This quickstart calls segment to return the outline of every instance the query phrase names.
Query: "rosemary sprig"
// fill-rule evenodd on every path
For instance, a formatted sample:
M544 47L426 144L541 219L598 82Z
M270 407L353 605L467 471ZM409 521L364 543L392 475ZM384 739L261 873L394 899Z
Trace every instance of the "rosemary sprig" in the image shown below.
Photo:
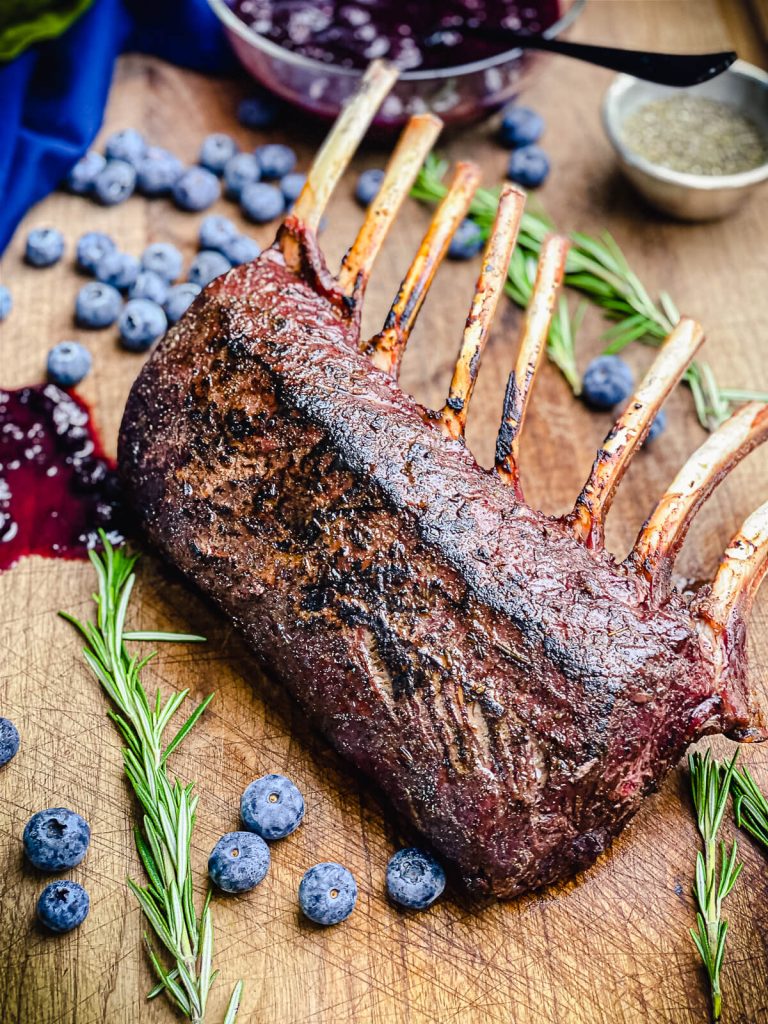
M728 926L721 913L722 902L731 891L744 865L737 861L738 846L734 840L729 854L723 841L719 842L719 856L720 866L718 872L718 834L722 821L736 764L736 754L723 771L708 749L703 757L697 752L688 757L692 795L699 828L705 850L697 852L695 892L698 907L696 928L690 932L709 977L713 1020L720 1021L722 1009L722 998L720 978Z
M768 800L760 790L752 775L746 767L734 772L731 782L731 790L733 795L735 816L737 825L743 828L748 832L759 842L768 849Z
M580 292L599 307L608 318L617 322L606 332L607 352L616 353L634 341L657 345L664 340L679 319L679 314L670 296L662 291L656 304L631 268L616 241L607 232L598 239L575 231L570 237L572 244L566 264L565 284ZM510 263L506 288L507 294L518 306L525 307L530 300L536 262L543 240L555 227L543 212L529 205L523 214L517 247ZM747 400L768 401L768 393L720 387L707 363L692 363L683 378L691 390L698 418L705 429L712 430L727 418L733 406ZM576 395L580 393L581 385L575 354L575 340L584 310L580 306L572 317L564 299L553 321L548 341L548 356L561 371ZM448 163L431 154L424 164L412 193L418 200L432 204L440 201L448 189L443 180ZM468 213L486 236L490 232L497 206L498 190L478 189Z
M102 531L103 554L88 552L98 578L98 593L93 596L97 610L96 622L83 622L66 612L59 613L85 636L84 658L115 707L107 712L126 744L123 753L124 771L143 810L140 826L134 829L135 844L149 881L144 887L129 879L128 883L165 954L158 953L147 931L144 936L150 960L160 982L148 996L150 999L164 992L173 1005L194 1024L204 1024L209 992L218 972L212 970L213 934L209 892L198 917L194 905L190 856L190 845L198 800L193 784L184 785L168 774L167 761L198 720L212 699L213 693L200 703L167 743L163 735L188 694L188 689L172 695L164 704L159 690L151 701L141 682L141 671L157 652L140 657L128 653L126 641L193 642L205 640L195 635L154 632L125 632L125 621L135 578L133 570L137 557L113 546ZM230 999L224 1024L235 1024L243 983L237 983Z

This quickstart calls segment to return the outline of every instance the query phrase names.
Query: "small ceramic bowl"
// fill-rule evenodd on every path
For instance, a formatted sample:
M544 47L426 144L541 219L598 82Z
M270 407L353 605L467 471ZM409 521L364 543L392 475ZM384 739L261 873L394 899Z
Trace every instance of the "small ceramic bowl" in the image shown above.
M412 114L431 111L439 115L447 125L461 125L481 120L519 93L524 71L538 59L537 55L515 49L486 59L450 68L404 71L377 114L375 125L385 130L403 125ZM222 23L232 48L245 69L261 84L293 105L325 120L334 119L343 105L357 90L363 71L325 63L288 50L254 31L242 21L224 0L207 0ZM561 0L561 17L545 31L544 35L554 38L570 26L586 5L586 0Z
M722 218L738 207L768 176L768 160L754 169L730 175L698 175L676 171L650 162L629 147L623 137L622 125L626 117L649 102L665 98L681 90L644 82L623 74L615 80L604 97L602 112L604 128L618 156L621 167L627 177L648 202L663 212L683 220L698 221ZM684 91L688 93L727 103L735 107L752 120L768 140L768 74L744 61L737 61L724 74Z

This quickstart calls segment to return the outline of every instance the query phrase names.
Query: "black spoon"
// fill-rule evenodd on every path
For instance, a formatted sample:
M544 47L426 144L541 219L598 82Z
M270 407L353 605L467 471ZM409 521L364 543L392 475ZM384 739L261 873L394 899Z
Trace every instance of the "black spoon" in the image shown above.
M509 44L510 48L531 49L554 53L584 61L647 81L663 85L681 87L692 86L716 77L728 69L737 58L737 53L729 51L705 54L676 54L640 51L564 41L540 35L526 35L507 28L465 24L461 30L465 35ZM437 30L427 41L427 45L439 45L441 32Z

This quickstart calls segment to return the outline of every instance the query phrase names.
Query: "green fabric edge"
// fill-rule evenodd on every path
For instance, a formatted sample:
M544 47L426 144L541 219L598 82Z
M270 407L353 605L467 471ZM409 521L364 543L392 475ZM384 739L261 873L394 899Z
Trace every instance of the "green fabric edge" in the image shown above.
M0 32L0 63L12 60L33 44L62 34L91 4L94 0L73 0L69 10L47 11L31 20L17 23Z

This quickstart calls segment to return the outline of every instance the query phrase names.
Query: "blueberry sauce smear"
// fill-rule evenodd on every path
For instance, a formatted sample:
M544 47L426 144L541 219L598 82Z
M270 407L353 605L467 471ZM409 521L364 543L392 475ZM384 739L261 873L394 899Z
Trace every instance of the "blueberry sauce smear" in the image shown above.
M81 558L99 543L98 528L104 529L112 541L121 541L119 494L116 469L105 455L94 429L88 407L78 397L51 384L0 391L0 569L8 569L24 555L34 554L52 557Z
M444 0L440 5L423 0L249 0L226 0L244 24L275 43L306 57L351 68L364 68L374 58L385 58L395 63L401 70L436 69L461 65L494 56L511 48L504 41L472 35L471 29L478 25L489 28L504 27L521 33L536 34L551 26L560 16L560 0Z

